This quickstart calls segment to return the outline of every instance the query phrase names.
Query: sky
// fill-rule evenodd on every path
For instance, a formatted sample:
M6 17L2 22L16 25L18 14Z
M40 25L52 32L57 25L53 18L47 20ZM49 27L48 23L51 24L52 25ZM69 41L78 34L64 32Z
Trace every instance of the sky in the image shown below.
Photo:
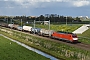
M70 16L74 17L79 16L89 16L90 18L90 0L0 0L0 16L4 16L2 15L9 16L20 16L24 15L29 16L38 16L48 14L57 14L63 16L61 15L66 16Z

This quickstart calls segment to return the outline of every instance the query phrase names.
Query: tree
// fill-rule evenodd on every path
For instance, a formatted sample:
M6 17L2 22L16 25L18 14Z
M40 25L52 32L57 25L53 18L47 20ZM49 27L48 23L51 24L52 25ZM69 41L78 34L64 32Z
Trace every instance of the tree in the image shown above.
M45 19L43 18L46 18L42 15L39 16L40 20L40 21L44 21Z
M80 18L78 17L76 17L76 20L80 20Z

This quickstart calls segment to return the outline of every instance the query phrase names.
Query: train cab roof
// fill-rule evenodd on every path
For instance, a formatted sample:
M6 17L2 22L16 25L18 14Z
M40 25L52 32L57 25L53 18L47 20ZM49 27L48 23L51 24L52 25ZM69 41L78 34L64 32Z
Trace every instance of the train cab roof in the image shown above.
M74 33L62 31L57 31L58 33L67 34L72 34Z

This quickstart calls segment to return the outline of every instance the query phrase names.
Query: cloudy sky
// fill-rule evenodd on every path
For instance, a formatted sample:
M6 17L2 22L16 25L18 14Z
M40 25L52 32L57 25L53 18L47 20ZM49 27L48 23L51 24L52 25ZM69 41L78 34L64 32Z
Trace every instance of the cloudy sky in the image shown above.
M74 16L72 17L77 16L89 16L90 18L90 0L0 0L0 15L5 15L9 16L7 15L12 16L13 15L14 16L18 15L23 16L21 15L32 16L38 16L42 14L44 15L47 14L57 14L65 16Z

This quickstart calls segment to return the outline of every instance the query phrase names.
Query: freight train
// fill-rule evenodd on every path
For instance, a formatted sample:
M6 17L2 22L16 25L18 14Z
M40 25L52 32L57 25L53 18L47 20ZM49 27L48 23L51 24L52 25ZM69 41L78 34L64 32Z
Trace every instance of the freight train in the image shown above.
M26 31L33 34L33 33L41 36L44 36L57 39L60 40L66 41L74 43L74 42L78 42L78 38L77 35L72 33L60 31L49 30L38 28L34 28L31 26L21 26L14 24L12 24L0 23L0 25L6 27L19 30L20 31Z

